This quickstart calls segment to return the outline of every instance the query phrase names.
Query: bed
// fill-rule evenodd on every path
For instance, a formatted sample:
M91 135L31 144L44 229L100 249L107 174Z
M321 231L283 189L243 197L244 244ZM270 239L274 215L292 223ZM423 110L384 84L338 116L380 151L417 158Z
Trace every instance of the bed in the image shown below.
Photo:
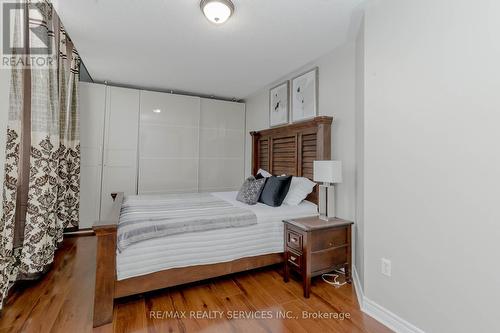
M97 222L93 227L97 237L96 280L93 323L95 327L112 322L114 299L141 293L280 263L283 261L283 219L303 217L317 215L317 185L313 192L301 203L297 206L270 207L259 203L253 207L235 200L237 192L220 192L210 194L234 206L251 210L257 218L257 224L248 226L178 234L144 240L130 245L121 251L117 251L117 230L124 197L123 193L112 193L114 201L112 212L107 220ZM283 174L306 177L312 179L312 165L314 160L330 159L331 149L330 137L332 117L317 117L308 121L250 133L252 137L252 171L255 175L260 167L274 174Z
M218 229L208 231L184 233L146 240L131 245L121 252L117 252L117 281L128 279L168 269L228 262L243 258L283 252L283 219L305 217L317 215L317 206L309 201L304 201L297 206L282 205L281 207L271 207L260 203L250 206L236 200L237 192L220 192L211 194L238 207L251 210L257 216L257 224L245 227Z

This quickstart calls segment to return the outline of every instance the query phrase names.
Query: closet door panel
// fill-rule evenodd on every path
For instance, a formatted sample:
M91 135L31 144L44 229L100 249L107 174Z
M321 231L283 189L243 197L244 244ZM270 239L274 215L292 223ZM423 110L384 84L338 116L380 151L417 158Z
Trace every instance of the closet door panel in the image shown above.
M81 165L84 166L94 166L101 165L102 161L102 142L100 146L101 147L82 147L80 148L81 152ZM83 131L85 127L81 126L81 130ZM85 135L87 134L82 134Z
M241 169L243 167L241 161L236 159L227 159L223 160L219 159L200 159L200 170L199 187L201 192L233 191L238 190L241 186L243 181L243 177Z
M200 131L200 158L233 158L244 159L244 131L242 130L214 129L210 128L202 128Z
M193 127L187 128L183 128L171 127L167 128L163 125L151 124L141 124L141 136L140 149L141 159L156 158L185 158L198 159L198 128Z
M105 167L112 168L132 168L136 170L137 159L136 152L137 149L108 149L106 155L104 163Z
M202 99L201 104L200 139L200 156L199 189L204 192L209 191L230 191L239 189L243 181L244 177L245 125L245 104L207 99Z
M244 104L240 103L208 99L202 99L201 104L202 111L201 120L202 127L209 128L235 129L244 130L245 126L245 108Z
M198 181L197 177L198 167L197 163L193 163L192 159L154 159L146 160L147 159L141 161L141 173L149 175L146 177L142 177L140 187L142 188L141 193L143 194L166 193L175 193L198 192Z
M79 82L79 89L80 117L80 146L81 150L80 191L80 218L79 229L90 228L99 218L100 203L101 183L102 158L105 111L106 87L103 85Z
M101 181L101 176L102 166L83 166L82 164L80 172L81 181L80 186L80 218L79 229L84 229L91 228L93 224L99 220L100 201Z
M139 193L170 193L193 192L198 191L199 141L200 99L196 97L153 92L141 91L140 131L139 186Z
M139 102L140 94L138 90L115 87L108 87L107 94L107 103L106 118L104 159L101 202L101 219L105 219L110 213L113 202L110 194L113 192L124 192L126 195L137 194L137 157L139 109Z
M198 127L200 114L199 112L200 106L200 99L196 97L147 91L141 91L141 124L163 124L168 126L191 127ZM159 113L154 111L159 111Z
M103 170L102 197L102 201L104 206L101 209L101 219L105 219L109 214L111 208L112 202L111 193L119 192L123 192L128 195L132 195L136 194L136 183L130 180L136 178L136 171L131 168L121 167L105 167Z
M137 140L139 101L139 90L114 87L108 87L108 108L106 132L106 147L108 151L113 150L132 150L136 153Z

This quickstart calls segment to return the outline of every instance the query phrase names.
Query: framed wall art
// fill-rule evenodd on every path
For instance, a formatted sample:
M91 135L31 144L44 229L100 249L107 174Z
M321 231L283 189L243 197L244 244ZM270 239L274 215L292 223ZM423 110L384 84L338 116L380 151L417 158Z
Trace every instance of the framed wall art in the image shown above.
M318 112L318 69L317 67L298 76L291 80L292 99L291 106L292 122L296 122L313 118L317 116Z
M287 124L289 121L289 80L283 83L270 89L269 102L270 105L269 116L270 127Z

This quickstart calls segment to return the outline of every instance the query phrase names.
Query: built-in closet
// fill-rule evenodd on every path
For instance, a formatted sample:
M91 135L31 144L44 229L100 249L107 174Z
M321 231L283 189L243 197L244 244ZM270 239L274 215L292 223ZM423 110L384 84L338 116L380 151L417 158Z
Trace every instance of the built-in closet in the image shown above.
M245 104L239 103L174 94L116 87L80 82L81 138L81 191L80 228L90 227L97 219L105 219L112 205L111 193L120 191L126 194L151 194L207 191L212 192L237 190L243 181L244 173L244 156Z

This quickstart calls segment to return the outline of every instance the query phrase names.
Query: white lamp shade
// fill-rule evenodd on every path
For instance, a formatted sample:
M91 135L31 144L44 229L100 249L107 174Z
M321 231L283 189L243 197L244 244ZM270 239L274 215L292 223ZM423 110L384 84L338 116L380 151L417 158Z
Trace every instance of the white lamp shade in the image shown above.
M342 183L342 165L341 161L333 161L327 160L329 161L313 161L313 177L314 181L318 182L333 183Z

